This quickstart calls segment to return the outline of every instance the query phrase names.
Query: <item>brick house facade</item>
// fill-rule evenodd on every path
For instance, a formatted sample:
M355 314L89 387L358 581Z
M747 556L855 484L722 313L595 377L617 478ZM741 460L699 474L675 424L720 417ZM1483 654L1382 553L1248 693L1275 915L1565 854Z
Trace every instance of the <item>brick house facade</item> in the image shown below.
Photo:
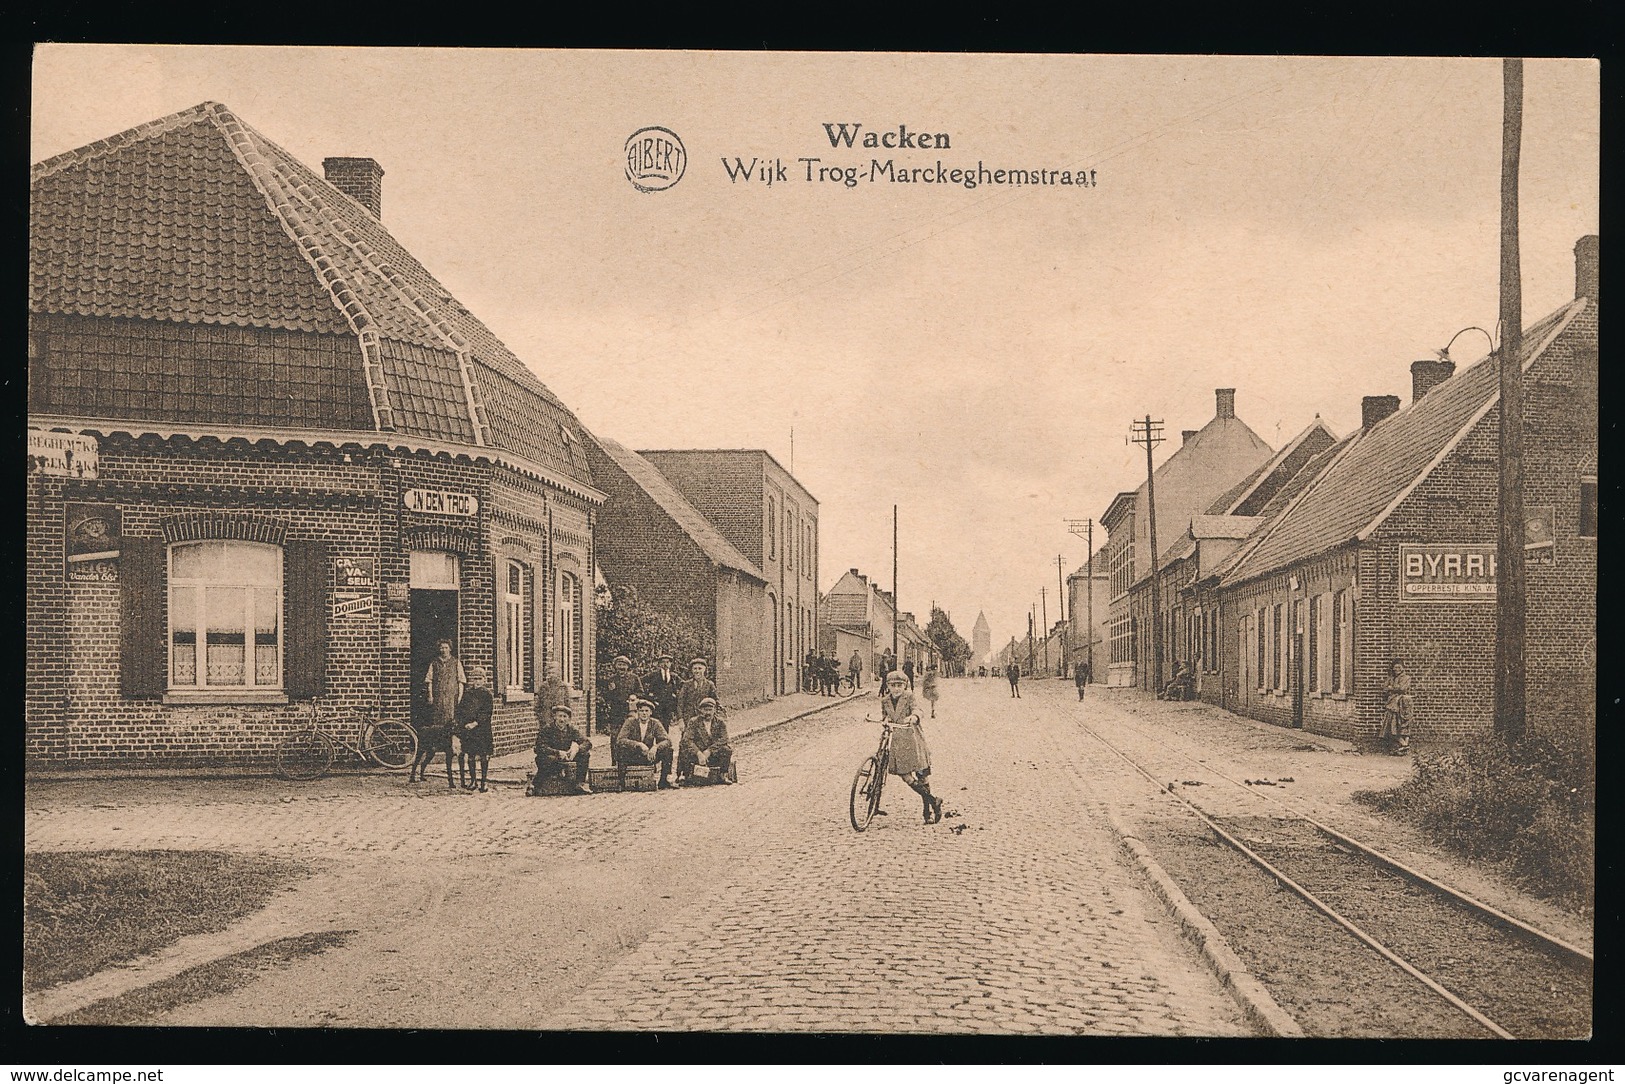
M34 166L31 201L25 750L29 762L64 766L265 764L282 738L313 713L421 719L425 663L440 636L452 640L466 668L484 666L494 687L497 753L524 747L534 734L531 700L547 672L562 676L590 711L594 518L604 495L593 487L576 419L490 332L455 301L379 224L382 171L367 159L345 159L330 184L215 103L207 103Z
M607 438L588 435L588 450L595 483L609 495L598 517L598 553L604 575L612 585L629 584L638 588L639 597L667 613L689 617L715 637L716 657L711 668L722 704L731 707L758 702L771 696L773 669L770 640L763 634L767 603L766 580L761 570L718 532L647 459ZM652 667L654 660L633 660L636 666ZM678 671L686 673L687 660L678 660Z
M806 654L817 649L819 624L818 559L818 501L766 451L757 449L684 449L639 451L726 540L760 569L766 580L768 620L761 627L775 658L770 695L779 695L806 687L801 678Z
M1219 577L1214 595L1220 617L1224 706L1263 720L1351 739L1372 739L1380 729L1389 664L1400 659L1413 676L1414 732L1418 741L1455 741L1485 733L1491 725L1496 623L1493 558L1496 543L1499 410L1497 361L1489 357L1451 376L1429 360L1413 366L1413 402L1403 412L1378 414L1314 470L1315 478L1248 542ZM1597 241L1591 236L1577 246L1577 299L1525 330L1524 503L1530 526L1526 587L1526 658L1528 717L1534 728L1594 719L1596 590L1597 330Z

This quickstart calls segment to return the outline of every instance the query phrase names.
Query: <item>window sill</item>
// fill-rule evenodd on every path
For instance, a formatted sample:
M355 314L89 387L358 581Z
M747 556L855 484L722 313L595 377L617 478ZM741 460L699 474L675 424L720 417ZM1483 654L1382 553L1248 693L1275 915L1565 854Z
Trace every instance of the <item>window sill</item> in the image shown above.
M164 693L163 702L168 705L220 705L233 704L256 705L280 705L289 703L288 694L279 690L242 690L220 689L216 690L172 690Z
M504 699L506 703L527 702L532 702L535 698L535 693L522 690L505 690L504 695Z

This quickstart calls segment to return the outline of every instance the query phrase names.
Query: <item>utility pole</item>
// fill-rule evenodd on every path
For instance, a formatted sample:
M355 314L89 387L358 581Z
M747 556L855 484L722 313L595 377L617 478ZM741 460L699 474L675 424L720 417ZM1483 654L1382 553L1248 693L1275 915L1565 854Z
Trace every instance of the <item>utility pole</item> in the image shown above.
M1041 598L1042 628L1045 640L1044 655L1044 672L1048 674L1049 653L1051 634L1051 628L1047 619L1047 588L1041 587Z
M1082 527L1082 533L1086 540L1087 554L1086 623L1087 663L1089 674L1089 680L1093 682L1095 672L1093 654L1094 644L1092 610L1093 588L1092 562L1094 550L1092 543L1092 519L1068 520L1069 532L1078 536Z
M1060 609L1059 618L1061 630L1061 650L1059 666L1059 672L1063 677L1067 666L1068 630L1066 618L1066 596L1063 572L1063 560L1062 555L1057 555L1058 597L1060 601Z
M1503 741L1521 740L1525 731L1525 529L1523 504L1522 425L1523 399L1519 230L1519 178L1523 100L1523 60L1513 57L1503 61L1504 91L1501 197L1500 308L1501 340L1498 360L1500 389L1499 426L1499 504L1494 728Z
M1034 666L1034 608L1030 606L1027 642L1028 652L1028 673L1031 674Z
M1152 603L1151 637L1152 641L1151 658L1152 679L1151 690L1156 693L1163 686L1160 591L1156 526L1153 455L1155 445L1162 442L1162 422L1153 420L1148 414L1142 422L1135 422L1132 442L1143 445L1146 449L1147 469L1147 508L1149 529L1150 567Z
M898 655L899 622L901 613L899 604L898 587L898 559L897 555L898 541L898 520L897 505L894 504L893 559L893 633L892 652L894 660L894 665L899 665L895 661Z

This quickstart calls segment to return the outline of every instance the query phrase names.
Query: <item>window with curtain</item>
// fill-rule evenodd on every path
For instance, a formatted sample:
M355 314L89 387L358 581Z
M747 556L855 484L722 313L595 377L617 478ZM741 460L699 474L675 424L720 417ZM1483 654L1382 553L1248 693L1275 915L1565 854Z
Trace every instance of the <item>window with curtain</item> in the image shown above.
M526 671L527 646L530 641L525 602L525 568L518 560L507 560L504 565L501 593L501 603L503 611L503 673L499 676L504 686L512 691L526 688Z
M175 689L281 689L282 685L282 621L283 553L281 547L248 542L209 540L171 545L169 552L169 687Z
M582 638L583 630L583 604L581 580L573 572L561 572L560 577L558 608L559 652L561 679L573 689L581 689L584 679L584 664Z

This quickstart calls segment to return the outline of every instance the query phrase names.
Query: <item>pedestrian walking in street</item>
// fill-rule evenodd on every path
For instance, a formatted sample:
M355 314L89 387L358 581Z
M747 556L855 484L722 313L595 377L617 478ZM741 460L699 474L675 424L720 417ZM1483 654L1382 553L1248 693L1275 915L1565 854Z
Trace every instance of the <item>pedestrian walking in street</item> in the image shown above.
M469 681L458 706L455 717L457 730L461 737L462 753L459 759L459 776L465 789L475 789L476 769L478 775L477 790L486 793L489 761L493 748L492 717L494 704L491 691L487 686L488 671L482 666L472 666L469 671Z
M588 783L591 742L573 722L573 710L568 703L560 702L552 705L545 720L540 721L535 744L536 784L557 777L571 778L578 794L591 794L592 790Z
M1015 662L1011 662L1006 666L1005 675L1011 687L1011 696L1015 698L1020 698L1019 682L1021 674L1019 668Z
M861 689L863 666L861 655L855 648L848 663L848 671L853 683L854 690Z
M1385 712L1379 737L1391 755L1403 755L1408 751L1412 711L1412 678L1406 673L1402 661L1394 660L1391 665L1388 679L1385 688Z
M935 718L935 706L939 697L938 682L938 671L936 666L932 665L926 669L922 679L922 695L931 705L930 713L931 718Z
M916 668L913 660L909 659L904 662L902 669L911 691L915 688L915 672Z
M1090 667L1088 661L1080 661L1075 665L1074 676L1079 701L1084 701L1086 688L1091 679Z
M634 702L632 713L615 739L616 762L619 766L659 764L660 770L658 787L665 790L671 787L670 777L673 765L673 747L665 729L652 715L653 703L645 699L637 698Z
M942 818L942 801L932 794L928 778L931 773L931 759L912 692L908 688L908 677L900 671L893 671L886 680L886 692L881 701L884 720L893 725L889 771L900 778L922 798L922 813L925 824L938 823Z

